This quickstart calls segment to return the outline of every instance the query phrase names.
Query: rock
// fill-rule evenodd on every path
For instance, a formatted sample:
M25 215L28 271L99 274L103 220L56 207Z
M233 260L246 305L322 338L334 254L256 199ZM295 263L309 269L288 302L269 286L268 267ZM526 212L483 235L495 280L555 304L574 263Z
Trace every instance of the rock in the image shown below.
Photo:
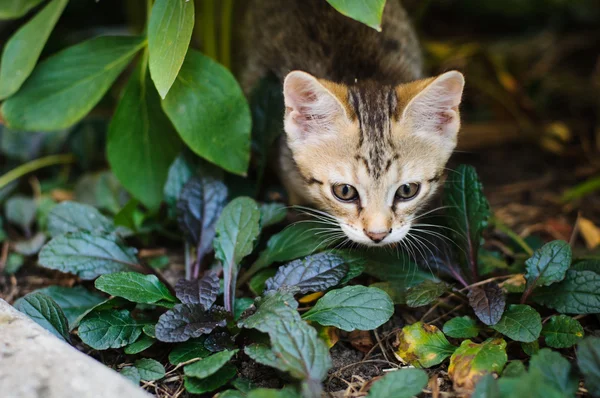
M133 398L147 398L151 396L119 374L52 335L25 315L21 313L0 298L0 396L7 398L114 398L122 397Z

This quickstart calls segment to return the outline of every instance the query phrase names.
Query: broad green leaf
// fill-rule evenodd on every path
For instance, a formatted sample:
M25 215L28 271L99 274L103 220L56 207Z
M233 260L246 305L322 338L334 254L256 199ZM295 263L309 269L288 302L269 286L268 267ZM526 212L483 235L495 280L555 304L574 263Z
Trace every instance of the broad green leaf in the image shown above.
M235 366L230 364L226 364L215 373L203 379L187 376L184 377L184 386L187 391L192 394L203 394L214 390L221 387L231 380L237 373Z
M24 15L34 7L41 3L44 0L8 0L0 2L0 20L5 19L15 19L20 17Z
M284 388L280 390L270 389L264 388L260 388L252 390L247 393L247 398L300 398L301 396L293 387L288 385Z
M600 313L600 275L590 271L582 271L568 270L564 280L549 286L536 289L533 294L533 300L538 303L554 309L561 313L580 314Z
M506 301L504 294L500 288L495 282L491 282L482 286L476 286L471 288L468 294L469 304L473 309L477 317L485 324L489 326L494 325L500 320L505 309Z
M285 366L281 359L279 359L269 346L262 344L252 344L245 347L243 352L247 355L253 360L263 365L272 367L278 369L283 369Z
M421 270L408 256L402 253L392 253L388 250L383 250L375 248L371 249L361 254L366 261L365 272L366 273L383 281L389 282L404 292L407 288L417 285L427 280L435 279L430 272Z
M555 348L568 348L574 345L584 337L584 330L578 320L565 315L553 315L543 327L541 334L545 337L545 341L548 346Z
M405 369L396 370L392 372L388 372L382 379L374 383L370 389L368 396L374 398L410 398L419 395L428 382L428 376L426 372L420 369Z
M362 23L378 31L381 31L381 24L383 12L386 0L327 0L327 2L339 12L346 16Z
M535 353L539 352L539 343L536 339L536 341L529 343L521 343L521 347L524 353L530 356L534 355Z
M503 315L499 322L492 326L493 329L516 341L529 343L537 340L542 329L541 317L537 311L528 305L517 304L515 305L510 305Z
M527 286L530 290L537 286L547 286L557 282L562 281L565 277L565 273L570 266L572 257L570 245L564 241L557 240L548 243L541 248L535 251L532 257L525 262L527 272L526 273Z
M501 396L497 380L496 380L492 374L486 374L477 382L476 386L471 398L501 398Z
M287 322L291 321L300 317L297 311L298 304L294 297L292 292L285 290L266 293L264 297L261 297L256 300L257 311L253 314L238 323L238 327L250 328L254 328L264 333L268 333L271 329L270 325L278 321Z
M489 204L483 193L483 188L475 170L472 166L460 165L446 182L443 201L444 205L448 207L446 220L453 239L462 250L459 250L460 264L466 274L470 274L477 271L477 256L482 237L482 231L487 227L490 214Z
M70 342L68 322L63 312L57 303L49 297L39 292L33 292L21 298L15 302L15 308L28 316L45 329L57 337L64 341Z
M226 350L219 352L188 365L184 366L184 372L186 376L190 376L202 379L214 374L232 359L234 355L236 355L239 350L235 349L233 350Z
M39 256L39 264L47 268L75 274L84 279L93 279L100 275L122 271L138 264L135 256L136 250L122 245L116 238L109 236L103 236L80 232L57 236L44 246Z
M468 316L464 316L462 317L457 317L453 318L446 322L443 326L443 331L447 336L455 338L472 338L476 337L479 333L480 329L477 325L475 320Z
M585 259L573 263L571 267L572 270L585 271L592 271L600 274L600 259Z
M199 358L203 358L208 357L211 353L205 348L204 343L204 338L192 340L176 345L174 349L169 353L169 362L173 365L177 365L181 363L189 361L193 359Z
M163 108L184 141L195 153L230 172L245 176L249 163L251 118L249 108L241 89L232 74L225 68L209 58L194 50L190 49L176 79L162 104Z
M153 304L163 300L173 302L177 301L166 286L154 275L145 275L134 272L119 272L106 275L101 275L95 282L95 287L99 290L104 292L112 296L122 297L130 301L137 303Z
M322 325L329 326L334 326L345 331L362 330L371 330L380 326L388 320L393 315L394 309L393 303L387 294L381 290L376 288L357 285L355 286L349 286L326 293L322 298L317 301L316 305L303 315L303 319L317 322Z
M578 389L578 377L571 370L571 365L569 361L558 353L547 348L543 348L536 354L532 356L529 364L530 372L538 369L544 378L544 383L549 385L561 392L566 397L574 397Z
M128 310L103 310L99 311L93 311L82 320L79 325L78 334L82 341L89 346L97 350L103 350L111 348L120 348L133 343L139 338L142 333L142 325L137 323L131 316Z
M266 203L260 205L261 217L261 224L263 228L280 223L282 221L286 218L287 214L287 206L281 203Z
M522 397L533 398L568 398L566 396L547 382L544 376L539 369L535 368L517 378L502 377L498 381L498 385L500 392L502 398Z
M234 319L235 321L239 320L243 313L253 305L254 301L252 298L245 297L241 297L241 298L236 299L234 307Z
M28 231L35 218L36 210L36 203L34 199L20 195L16 195L5 201L4 211L7 221L20 227L24 231Z
M17 93L3 103L2 113L7 123L11 128L29 131L53 131L68 128L83 118L103 96L118 76L145 43L142 38L134 37L105 36L95 38L68 48L48 58L39 64Z
M143 327L143 333L148 336L154 338L156 338L156 325L149 324L145 324Z
M194 174L194 168L186 159L184 155L179 155L172 163L169 169L167 179L164 188L164 200L167 204L170 216L174 218L176 214L176 206L181 194L183 188Z
M224 299L225 307L229 312L233 312L236 285L240 262L243 258L251 253L254 247L254 243L260 232L260 211L257 204L253 199L246 197L239 197L230 202L223 210L216 225L216 237L214 241L215 255L223 264L224 282Z
M440 363L454 352L456 347L450 344L442 332L437 327L419 322L405 326L398 334L399 347L396 353L405 362L417 368L428 368Z
M133 366L127 366L123 368L122 368L120 372L119 373L123 376L128 379L132 382L138 386L141 381L141 377L138 370Z
M105 299L96 293L88 291L87 289L82 286L76 286L71 288L59 286L50 286L36 291L51 298L59 305L68 321L71 331L75 326L75 321L88 310L103 302Z
M507 361L506 346L506 342L500 338L490 338L479 344L475 343L469 340L464 340L452 355L448 369L448 373L453 382L453 386L455 390L473 390L478 381L486 374L495 373L500 373Z
M408 289L406 295L406 304L410 307L421 307L430 304L436 300L448 289L448 285L443 282L438 282L429 280L421 283Z
M88 205L75 202L65 201L55 206L50 212L48 216L48 231L53 238L71 232L91 232L110 233L115 231L115 227L114 223L103 215L95 208Z
M502 373L502 377L519 377L525 373L527 371L523 362L517 360L513 360L506 365Z
M152 346L156 341L155 339L144 334L137 340L137 341L125 347L124 352L129 355L134 355L142 352Z
M3 272L6 275L11 275L16 273L23 265L25 260L25 256L17 253L9 253L7 257Z
M600 396L600 337L589 336L577 344L577 363L580 370L584 377L586 389L590 392L591 395L596 397Z
M194 1L187 1L157 0L153 6L148 28L148 44L150 73L160 95L164 99L172 85L184 61L191 37L194 25Z
M265 288L266 280L272 277L277 273L277 269L273 268L268 268L257 272L255 276L250 279L248 285L251 291L257 296L259 296L263 294Z
M142 60L131 77L118 104L109 127L106 151L108 161L114 174L129 192L151 210L158 210L163 198L163 191L170 165L181 150L182 143L169 120L162 110L159 97L146 70L147 64ZM173 4L184 4L180 1L172 1Z
M0 100L8 97L17 91L33 70L37 61L48 38L68 1L69 0L53 0L42 10L34 17L20 28L6 43L4 47L0 64Z
M151 359L144 358L144 359L137 360L134 364L135 368L137 369L142 380L148 381L152 381L160 379L165 376L165 370L163 366L158 361Z

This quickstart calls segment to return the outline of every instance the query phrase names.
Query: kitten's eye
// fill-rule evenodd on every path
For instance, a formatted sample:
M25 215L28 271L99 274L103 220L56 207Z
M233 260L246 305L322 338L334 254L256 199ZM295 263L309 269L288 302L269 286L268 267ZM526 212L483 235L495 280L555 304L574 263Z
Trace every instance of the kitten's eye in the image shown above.
M334 195L338 200L346 202L350 202L356 200L358 197L358 193L356 189L352 186L348 184L336 184L332 186L332 191Z
M420 188L420 184L416 183L407 183L409 184L404 184L399 187L395 195L397 199L403 201L407 201L413 199L419 192Z

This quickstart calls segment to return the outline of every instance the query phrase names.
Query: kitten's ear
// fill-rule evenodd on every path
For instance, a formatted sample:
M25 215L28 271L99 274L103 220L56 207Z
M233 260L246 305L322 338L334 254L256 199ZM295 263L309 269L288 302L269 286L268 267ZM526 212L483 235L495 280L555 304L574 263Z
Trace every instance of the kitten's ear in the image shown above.
M333 132L336 121L341 116L347 116L345 108L336 96L341 94L343 87L333 83L320 81L311 75L301 71L292 71L286 77L284 83L284 96L286 109L284 125L286 133L291 140L317 138Z
M407 94L399 92L407 89L421 89L410 101L403 111L402 118L415 133L425 135L431 138L437 137L450 140L451 143L455 143L460 124L458 109L461 99L464 86L464 77L459 71L449 71L431 80L411 83L407 86L414 85L410 88L399 86L398 91L399 96Z

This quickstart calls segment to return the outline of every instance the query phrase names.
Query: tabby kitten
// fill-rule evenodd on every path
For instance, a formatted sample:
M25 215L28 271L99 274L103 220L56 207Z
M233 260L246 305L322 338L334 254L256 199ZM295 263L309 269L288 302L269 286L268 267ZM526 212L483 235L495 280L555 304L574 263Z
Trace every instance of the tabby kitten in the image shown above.
M445 166L456 145L460 123L458 107L461 100L464 83L462 73L451 71L434 78L422 79L422 59L417 39L405 12L397 0L388 0L384 11L381 33L338 13L324 0L251 0L247 11L247 69L242 77L245 88L249 89L263 76L272 72L282 80L285 100L284 135L280 146L279 171L292 203L313 205L329 214L352 241L365 245L380 246L400 241L408 234L412 223L439 187Z

